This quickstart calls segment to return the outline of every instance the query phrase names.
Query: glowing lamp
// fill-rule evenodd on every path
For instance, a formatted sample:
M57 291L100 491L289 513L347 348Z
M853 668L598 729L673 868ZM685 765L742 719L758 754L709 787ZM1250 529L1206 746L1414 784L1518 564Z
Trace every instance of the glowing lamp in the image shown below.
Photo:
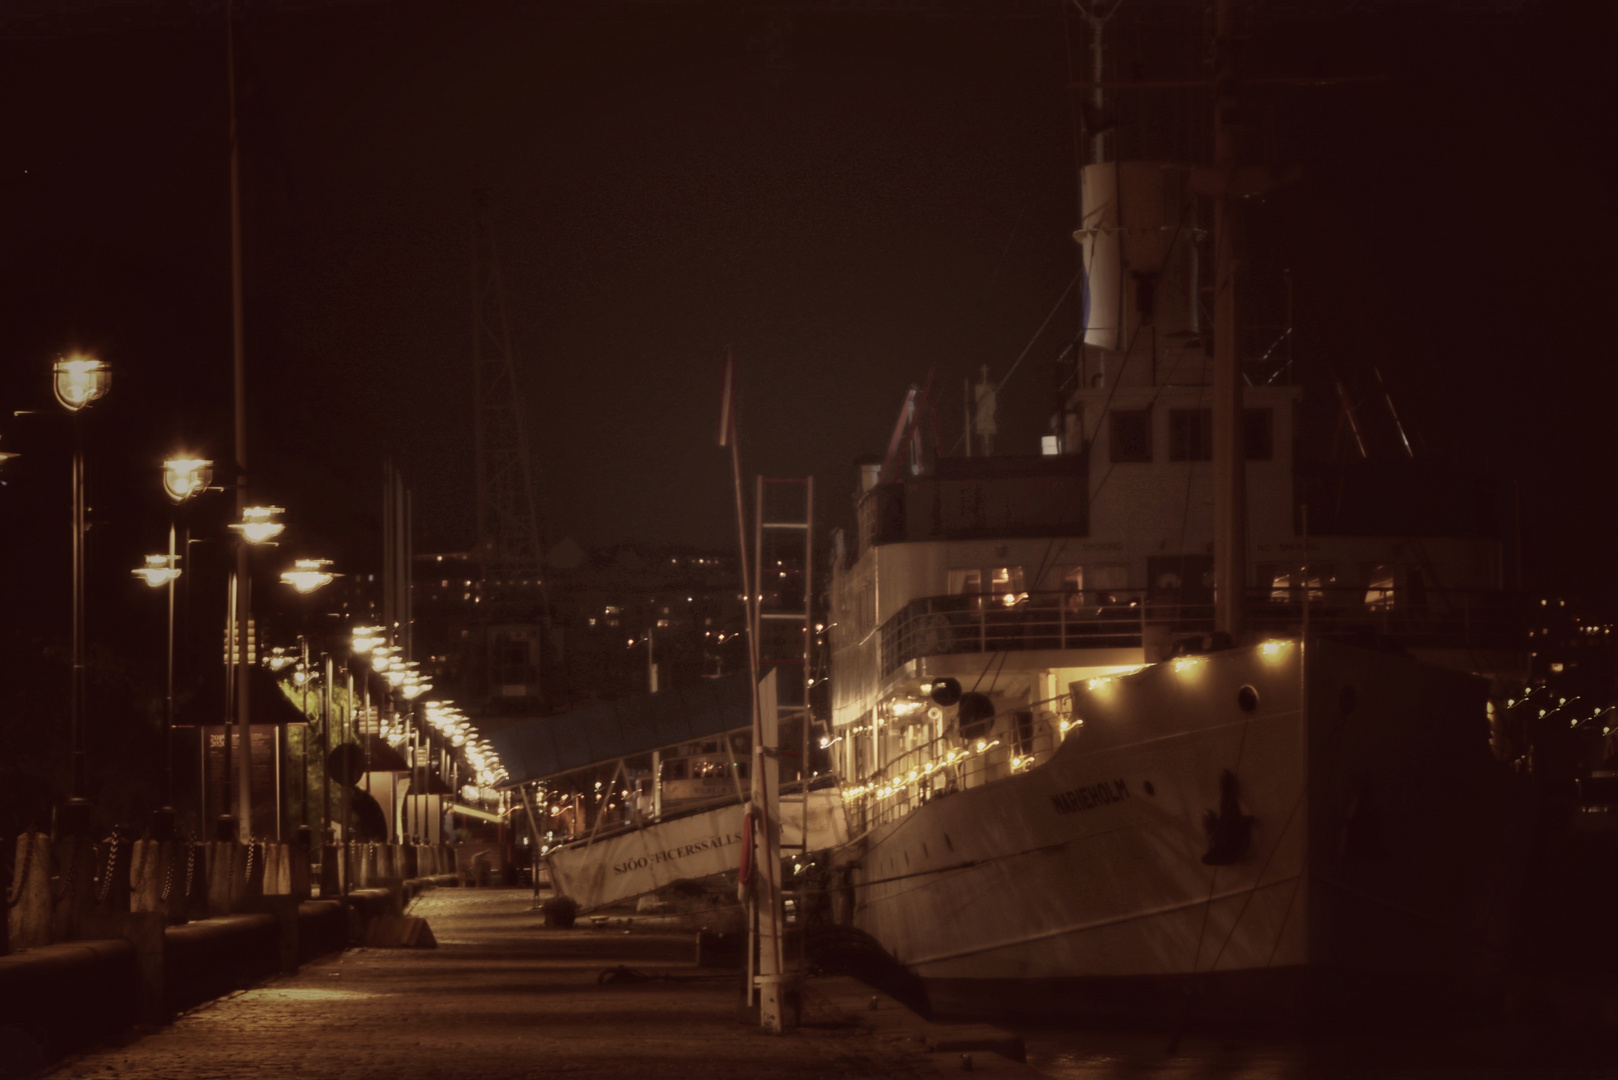
M181 570L172 566L168 555L147 555L145 559L145 566L132 570L134 575L153 588L160 587L178 578L181 574Z
M324 569L332 561L316 559L300 559L295 561L293 570L285 571L280 575L282 582L293 586L298 592L306 594L319 589L330 583L336 575Z
M177 504L206 489L212 478L212 461L192 458L176 458L164 461L163 483L165 492L171 501Z
M352 636L352 647L355 652L368 654L384 644L386 640L380 627L360 626L353 629Z
M243 522L231 524L230 528L237 530L248 543L257 544L266 543L284 531L284 524L274 521L274 516L284 512L280 507L255 506L243 508Z
M78 412L106 394L110 386L111 370L99 360L79 353L57 360L53 367L53 389L58 402L71 412Z

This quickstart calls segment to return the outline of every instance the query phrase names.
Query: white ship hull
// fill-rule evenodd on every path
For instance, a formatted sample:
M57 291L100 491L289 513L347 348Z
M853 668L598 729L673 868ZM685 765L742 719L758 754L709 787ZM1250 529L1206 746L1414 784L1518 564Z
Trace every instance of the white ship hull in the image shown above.
M1511 776L1489 756L1482 680L1395 656L1314 641L1232 650L1159 666L1076 690L1074 716L1083 720L1045 762L1024 772L930 799L872 829L843 852L851 920L924 981L935 1010L974 1015L1162 1010L1162 995L1225 986L1201 1012L1256 1006L1324 1004L1395 975L1406 990L1475 982L1500 967L1525 828ZM1247 829L1247 843L1226 843L1227 864L1210 866L1210 821L1221 809L1221 775L1235 777L1239 810L1218 833L1228 840ZM1246 686L1254 691L1251 709L1239 697Z

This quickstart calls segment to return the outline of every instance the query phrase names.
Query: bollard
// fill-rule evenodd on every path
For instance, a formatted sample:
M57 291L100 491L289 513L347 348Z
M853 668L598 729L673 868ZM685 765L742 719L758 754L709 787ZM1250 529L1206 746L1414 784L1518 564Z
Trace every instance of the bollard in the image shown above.
M373 842L362 846L358 863L356 879L359 888L370 888L376 884L377 853L377 845Z
M233 871L241 860L239 853L241 846L238 841L224 840L206 844L207 914L214 918L232 913L232 905L236 895L235 884L239 879Z
M8 914L9 945L13 951L51 945L51 901L50 886L51 844L48 836L41 833L23 833L18 836L13 878L5 899L11 904Z
M130 911L139 913L162 912L165 908L163 896L164 851L165 845L156 840L138 840L133 846L130 867Z
M321 883L320 894L322 898L340 897L344 891L344 883L342 869L342 856L338 845L334 843L327 843L324 848L321 863Z
M398 869L400 879L411 879L418 876L417 859L417 847L412 844L402 844L400 848L401 861Z
M294 841L289 850L289 870L292 895L301 901L310 900L312 885L311 832L307 826L300 826L296 832Z
M57 884L52 888L51 939L59 943L74 940L94 904L96 867L94 845L86 834L72 834L56 838L50 849L55 859Z
M276 872L273 879L266 877L266 894L280 896L295 896L292 877L292 865L297 856L296 850L290 845L278 842L274 847L277 853L275 866Z
M378 880L377 884L391 883L400 879L397 870L396 846L390 842L379 845L377 855L378 863L377 872Z

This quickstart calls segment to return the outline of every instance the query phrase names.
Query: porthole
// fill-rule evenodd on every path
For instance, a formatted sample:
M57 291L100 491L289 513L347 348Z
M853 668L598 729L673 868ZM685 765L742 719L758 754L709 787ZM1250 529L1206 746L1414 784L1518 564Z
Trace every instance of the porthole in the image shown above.
M1258 693L1252 685L1242 685L1237 692L1237 704L1242 711L1250 713L1256 710L1259 702Z

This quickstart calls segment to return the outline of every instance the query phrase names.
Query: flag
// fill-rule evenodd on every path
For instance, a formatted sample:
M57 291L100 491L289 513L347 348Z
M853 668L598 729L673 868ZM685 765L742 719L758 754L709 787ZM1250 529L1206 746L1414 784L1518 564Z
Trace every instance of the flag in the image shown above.
M723 370L720 419L718 437L718 445L722 447L733 445L736 433L735 380L735 368L732 354L727 347Z

